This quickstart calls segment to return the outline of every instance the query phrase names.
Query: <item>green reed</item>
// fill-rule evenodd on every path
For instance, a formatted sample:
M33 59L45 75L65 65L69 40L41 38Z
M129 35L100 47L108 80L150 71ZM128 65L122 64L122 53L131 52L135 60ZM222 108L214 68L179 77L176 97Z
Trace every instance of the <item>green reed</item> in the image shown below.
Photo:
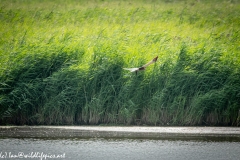
M157 125L238 125L239 121L240 97L240 74L239 70L240 62L239 51L240 5L238 1L196 1L192 0L178 1L134 1L77 1L73 0L63 1L11 1L0 0L0 67L0 124L51 124L55 125L74 124ZM130 73L122 68L141 66L158 55L160 59L144 71L137 74Z

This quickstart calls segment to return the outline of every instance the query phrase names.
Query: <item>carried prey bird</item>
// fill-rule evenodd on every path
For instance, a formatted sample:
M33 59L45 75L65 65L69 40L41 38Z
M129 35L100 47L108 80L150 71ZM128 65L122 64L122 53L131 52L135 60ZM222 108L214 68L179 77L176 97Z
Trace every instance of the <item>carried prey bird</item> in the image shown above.
M149 66L151 64L156 62L158 58L158 56L156 56L156 57L146 64L138 68L124 68L122 69L129 70L131 72L136 72L136 75L138 71L145 70L147 66Z

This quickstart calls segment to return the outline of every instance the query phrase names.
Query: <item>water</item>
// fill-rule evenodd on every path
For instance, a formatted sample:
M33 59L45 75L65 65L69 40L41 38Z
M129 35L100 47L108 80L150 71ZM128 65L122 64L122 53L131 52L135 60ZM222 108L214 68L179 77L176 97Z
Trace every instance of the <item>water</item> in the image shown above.
M0 141L0 159L45 159L44 156L61 156L54 159L65 159L88 160L121 160L125 159L136 160L158 160L156 159L165 160L191 160L195 159L214 160L229 160L240 160L240 141L232 142L227 141L195 140L170 140L132 139L106 139L100 138L80 139L76 138L60 139L20 138L2 138ZM30 156L35 154L35 157L24 158L18 157L18 154L22 154ZM39 156L42 155L42 158Z

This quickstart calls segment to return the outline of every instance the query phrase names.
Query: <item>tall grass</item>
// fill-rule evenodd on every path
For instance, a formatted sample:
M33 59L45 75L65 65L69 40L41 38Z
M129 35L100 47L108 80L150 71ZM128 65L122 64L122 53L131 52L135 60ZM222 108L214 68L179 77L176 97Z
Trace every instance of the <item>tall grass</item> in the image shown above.
M137 0L127 1L77 1L73 0L63 1L10 1L0 0L0 67L0 124L51 124L55 125L70 124L87 124L162 125L230 125L235 126L239 125L240 95L240 47L239 32L240 24L239 1L200 1L190 0L176 1L172 0L154 1ZM135 67L143 65L158 54L159 60L144 71L136 75L123 70L124 67Z

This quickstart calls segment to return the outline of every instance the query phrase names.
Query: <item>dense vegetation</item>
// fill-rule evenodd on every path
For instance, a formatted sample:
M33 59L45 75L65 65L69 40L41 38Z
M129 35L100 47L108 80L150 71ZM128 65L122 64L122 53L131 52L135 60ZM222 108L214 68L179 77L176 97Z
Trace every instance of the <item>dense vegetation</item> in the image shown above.
M0 0L0 124L75 124L160 125L230 125L237 126L240 122L240 36L240 2L236 0L158 0L120 0L50 0ZM122 69L141 66L158 55L158 62L136 75Z

